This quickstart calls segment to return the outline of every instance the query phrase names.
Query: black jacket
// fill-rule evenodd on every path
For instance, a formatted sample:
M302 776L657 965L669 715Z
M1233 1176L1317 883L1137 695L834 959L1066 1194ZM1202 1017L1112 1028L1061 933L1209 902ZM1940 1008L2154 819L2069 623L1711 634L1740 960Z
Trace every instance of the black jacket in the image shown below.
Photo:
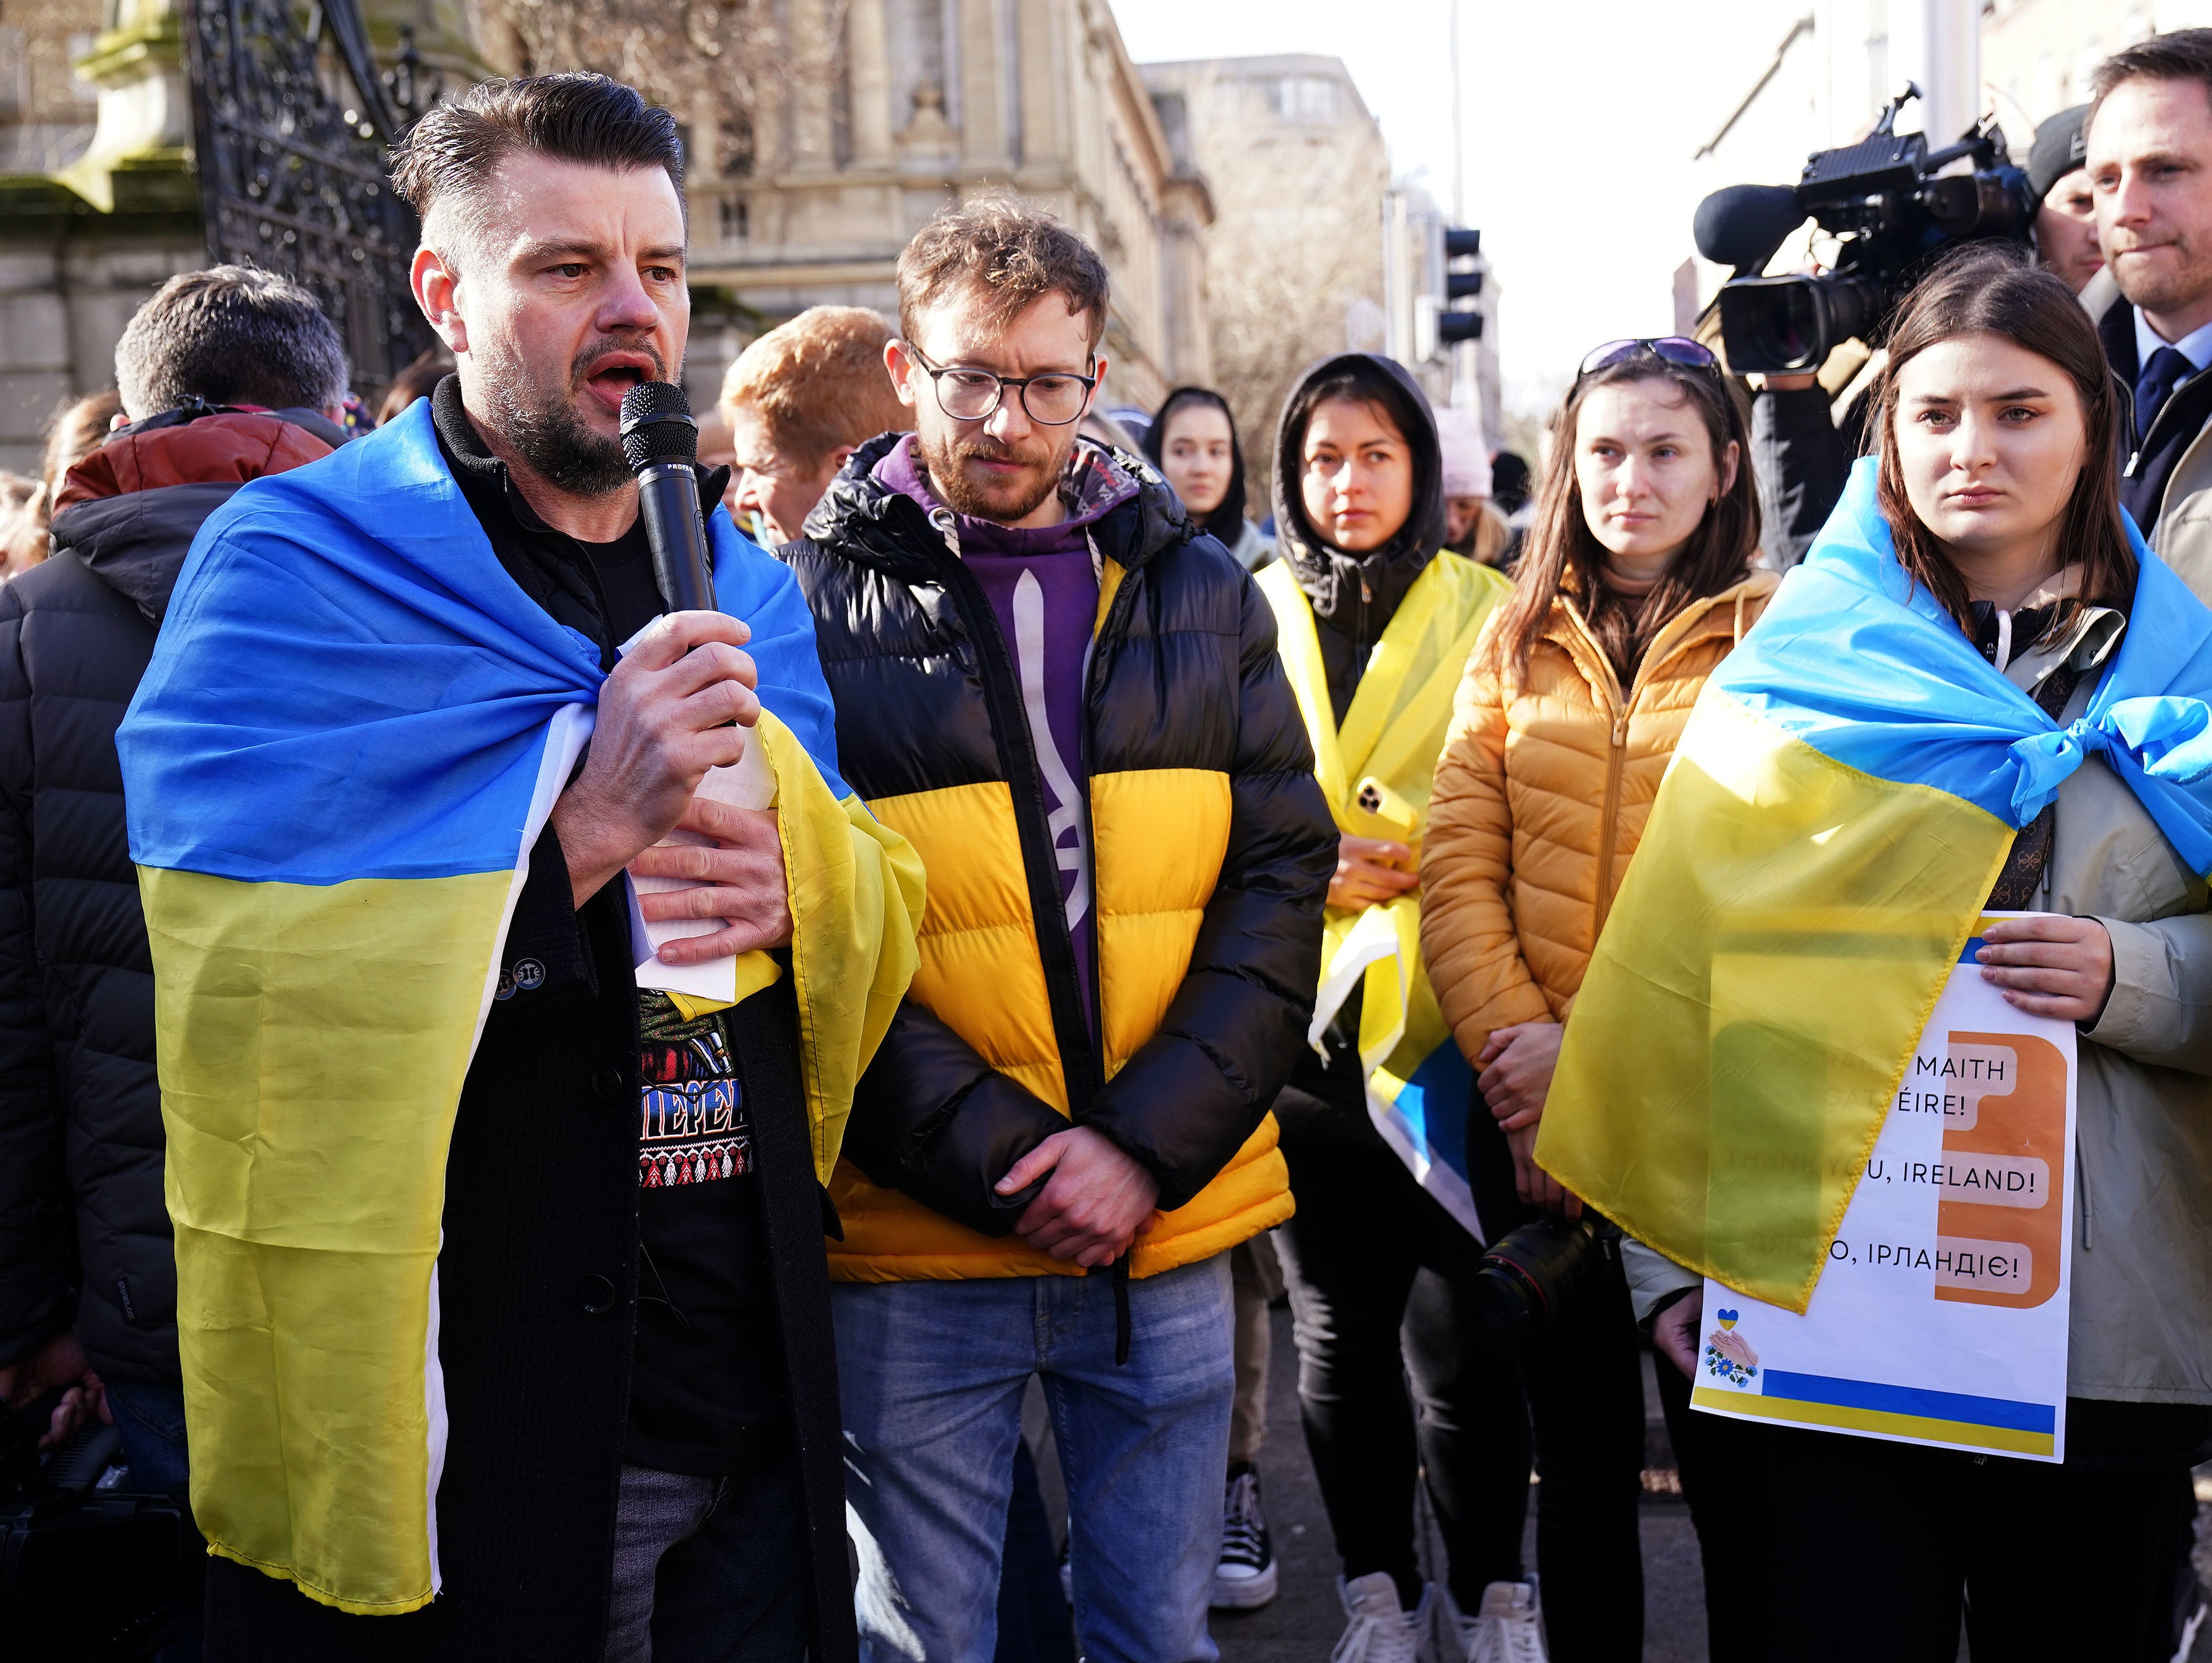
M1768 528L1763 549L1771 564L1782 570L1800 563L1839 501L1856 455L1856 434L1862 422L1847 418L1846 429L1839 429L1832 416L1830 396L1818 385L1804 390L1763 390L1752 399L1751 462L1759 491L1763 525Z
M2107 307L2097 322L2109 362L2118 380L2127 419L2121 442L2120 501L2148 539L2158 524L2167 487L2182 457L2212 416L2212 370L2199 371L2176 386L2145 430L2134 405L2133 390L2141 373L2134 307L2123 299Z
M148 664L167 600L199 525L242 482L232 477L175 483L76 503L54 516L52 557L0 587L0 1364L19 1360L73 1323L97 1371L117 1379L177 1384L176 1274L163 1190L164 1138L155 1059L153 980L135 870L128 853L116 732ZM342 432L313 413L290 410L275 417L328 446L343 442ZM142 436L186 425L198 412L167 412L131 429ZM272 417L240 424L266 431Z
M887 434L857 451L807 520L805 537L784 549L811 603L823 665L836 705L841 772L868 802L999 781L1008 784L1055 1037L1074 1120L1103 1132L1158 1180L1162 1209L1179 1208L1202 1191L1259 1126L1304 1035L1317 979L1322 908L1336 843L1293 697L1275 656L1273 616L1258 590L1216 540L1194 530L1166 484L1135 458L1115 453L1139 489L1095 525L1097 551L1126 571L1096 636L1086 689L1083 778L1180 768L1228 776L1232 809L1229 841L1188 966L1154 1034L1109 1082L1086 1023L1048 831L1043 786L1012 656L981 588L912 498L883 486L871 471L899 437ZM1000 1199L991 1187L1023 1153L1067 1124L1054 1108L988 1062L945 1017L908 998L859 1088L843 1151L877 1187L896 1189L986 1235L1006 1236L1030 1195ZM933 907L955 883L957 849L927 850Z

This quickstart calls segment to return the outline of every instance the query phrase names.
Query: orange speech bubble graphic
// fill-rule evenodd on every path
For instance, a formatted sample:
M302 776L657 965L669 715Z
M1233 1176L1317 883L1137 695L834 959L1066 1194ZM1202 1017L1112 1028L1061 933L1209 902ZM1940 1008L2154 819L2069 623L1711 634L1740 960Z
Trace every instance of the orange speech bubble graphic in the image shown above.
M2039 1036L1953 1031L1948 1035L1948 1065L1969 1089L1971 1108L1946 1116L1941 1156L1923 1180L1940 1187L1936 1299L2023 1308L2043 1305L2058 1290L2064 1217L2066 1074L2063 1053Z

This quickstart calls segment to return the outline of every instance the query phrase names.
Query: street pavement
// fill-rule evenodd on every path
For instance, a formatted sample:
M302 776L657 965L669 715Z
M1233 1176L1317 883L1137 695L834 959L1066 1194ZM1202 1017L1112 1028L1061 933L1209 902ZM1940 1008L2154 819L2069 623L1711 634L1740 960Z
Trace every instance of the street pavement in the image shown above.
M1345 1624L1334 1582L1339 1568L1300 1428L1291 1316L1279 1304L1273 1313L1273 1344L1269 1385L1269 1435L1261 1462L1264 1500L1279 1558L1280 1593L1273 1603L1255 1612L1213 1612L1210 1628L1224 1663L1326 1663ZM1686 1508L1674 1487L1671 1461L1647 1356L1647 1468L1641 1518L1646 1663L1707 1663L1707 1638L1698 1548ZM1040 1474L1049 1518L1066 1518L1065 1495L1050 1443L1041 1392L1033 1383L1025 1422L1031 1445L1040 1453ZM2198 1470L2198 1574L2212 1587L2212 1464ZM2204 1624L2187 1663L2212 1663L2212 1622ZM1533 1496L1523 1558L1536 1564ZM1968 1663L1962 1636L1959 1659Z
M1269 1384L1269 1437L1260 1463L1264 1499L1280 1564L1281 1592L1273 1604L1251 1613L1214 1613L1210 1628L1224 1663L1325 1663L1345 1624L1334 1584L1339 1568L1300 1429L1289 1312L1279 1307L1273 1312L1274 1344ZM1646 1663L1705 1663L1706 1634L1697 1546L1686 1509L1678 1496L1649 1496L1642 1510ZM1523 1557L1535 1564L1533 1496ZM1649 1419L1660 1421L1656 1396L1647 1381Z
M1345 1624L1334 1586L1338 1566L1299 1425L1290 1314L1280 1307L1273 1312L1274 1343L1269 1387L1269 1439L1261 1462L1264 1498L1280 1563L1281 1593L1270 1606L1247 1614L1214 1612L1210 1628L1224 1663L1325 1663ZM1708 1656L1698 1547L1686 1507L1678 1494L1664 1495L1671 1462L1655 1390L1647 1375L1647 1494L1641 1513L1646 1663L1705 1663ZM2212 1587L2212 1465L2200 1470L2197 1566L2200 1578ZM2212 1663L2212 1621L2201 1628L2188 1663ZM1533 1499L1524 1557L1528 1565L1535 1565Z

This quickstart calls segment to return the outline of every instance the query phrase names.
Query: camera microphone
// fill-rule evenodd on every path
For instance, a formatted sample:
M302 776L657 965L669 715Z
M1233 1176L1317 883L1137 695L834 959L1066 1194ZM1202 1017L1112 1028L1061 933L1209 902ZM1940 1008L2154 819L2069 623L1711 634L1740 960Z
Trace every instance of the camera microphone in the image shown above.
M1692 236L1699 254L1711 262L1754 272L1761 270L1785 239L1806 221L1807 212L1792 186L1741 185L1725 187L1705 197L1696 211Z
M696 468L698 434L683 388L670 382L645 382L630 387L620 403L619 430L625 459L639 482L641 505L659 588L671 610L718 610Z

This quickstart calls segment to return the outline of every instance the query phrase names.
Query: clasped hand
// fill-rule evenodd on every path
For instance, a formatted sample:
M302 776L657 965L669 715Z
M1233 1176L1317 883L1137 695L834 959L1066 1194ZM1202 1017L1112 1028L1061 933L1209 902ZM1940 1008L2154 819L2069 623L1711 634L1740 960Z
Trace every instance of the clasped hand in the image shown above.
M667 964L688 964L790 942L792 925L776 816L694 797L708 771L741 761L761 713L754 661L740 648L750 639L748 625L721 613L679 611L659 619L612 671L602 686L591 746L582 770L555 805L552 816L579 907L633 863L640 875L685 879L697 887L642 896L640 908L649 922L683 918L726 920L726 928L665 944L658 955ZM678 829L713 840L714 847L661 841Z
M1020 1158L994 1187L1002 1197L1017 1193L1049 1173L1043 1192L1025 1209L1015 1229L1030 1247L1089 1269L1110 1264L1127 1252L1135 1237L1148 1228L1158 1198L1158 1183L1148 1171L1103 1133L1078 1125L1048 1137Z
M1507 1025L1493 1030L1476 1059L1479 1089L1505 1136L1515 1162L1517 1193L1523 1201L1577 1217L1581 1209L1579 1201L1533 1162L1533 1149L1560 1049L1564 1028L1555 1022L1531 1022Z

